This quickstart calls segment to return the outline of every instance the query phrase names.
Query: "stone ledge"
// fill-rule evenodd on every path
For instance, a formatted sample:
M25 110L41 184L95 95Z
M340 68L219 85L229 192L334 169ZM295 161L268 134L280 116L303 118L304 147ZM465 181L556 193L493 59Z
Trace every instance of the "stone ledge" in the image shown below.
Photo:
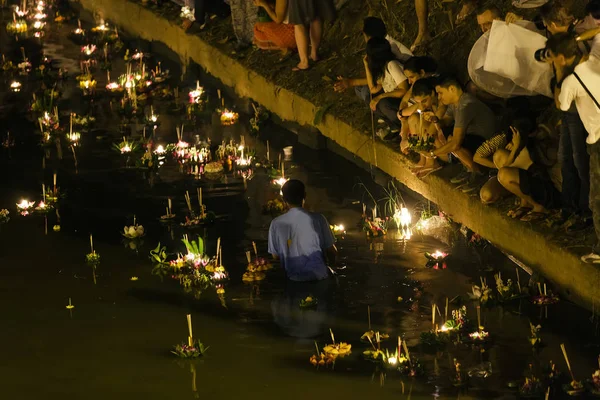
M304 98L269 81L255 71L250 70L239 62L195 35L187 35L182 28L136 3L125 0L78 0L83 8L101 15L127 32L148 41L162 42L181 57L184 62L190 59L204 68L206 72L220 80L225 85L233 88L238 96L251 98L261 104L284 120L317 128L322 134L365 162L375 164L379 169L436 204L456 220L486 238L496 246L515 256L560 287L562 296L590 309L597 295L600 271L592 265L581 263L578 256L547 240L542 233L530 229L521 222L508 219L496 209L481 204L477 198L468 196L458 191L447 181L431 174L424 182L410 174L408 162L402 155L380 142L373 143L369 137L328 113L318 125L312 125L319 107Z

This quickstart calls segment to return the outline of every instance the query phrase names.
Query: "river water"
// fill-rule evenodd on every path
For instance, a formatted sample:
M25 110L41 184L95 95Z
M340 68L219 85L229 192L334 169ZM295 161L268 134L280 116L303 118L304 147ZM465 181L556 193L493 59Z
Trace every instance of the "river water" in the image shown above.
M59 106L62 116L91 109L99 120L95 130L82 134L81 146L75 148L77 167L71 150L65 147L60 161L53 150L44 162L35 124L27 119L30 95L40 82L23 79L23 91L14 94L7 90L10 78L4 76L0 136L14 138L14 145L2 148L0 207L10 209L12 221L0 227L0 298L2 309L0 380L5 398L97 399L114 398L178 399L197 398L345 398L446 399L516 398L516 392L506 384L521 381L530 364L538 372L552 360L565 374L567 370L559 345L565 343L576 379L588 379L594 370L599 347L590 313L565 303L540 309L524 299L508 306L482 308L482 323L494 338L488 346L450 345L435 354L427 353L419 343L420 333L431 329L431 306L436 302L443 314L445 298L464 297L482 275L493 285L494 271L515 279L515 266L494 249L487 249L484 262L460 239L451 247L430 237L416 235L404 242L393 228L386 237L369 241L359 227L363 202L369 202L365 187L378 199L385 194L368 173L333 152L312 150L298 143L297 136L271 124L256 139L248 133L247 115L236 125L222 128L215 114L185 128L185 139L239 140L243 134L247 148L256 149L258 159L265 159L267 139L273 159L287 146L293 146L293 158L286 163L287 176L303 180L307 186L307 208L323 213L331 223L344 224L349 232L337 241L341 256L333 278L319 284L291 285L280 269L268 273L267 279L257 284L242 283L246 254L255 240L260 253L266 256L266 239L271 216L262 214L262 204L278 195L265 171L257 167L245 190L242 179L231 174L219 183L184 174L175 163L166 163L151 180L147 171L125 167L125 159L110 147L122 138L107 97L83 98L73 79L79 64L80 48L66 37L75 25L48 28L43 44L46 54L72 73L69 82L63 84L64 97ZM176 281L153 276L148 254L160 241L172 253L185 251L180 239L184 233L205 238L209 255L215 252L217 238L221 238L224 264L231 275L221 299L212 289L200 294L185 293ZM371 346L359 339L368 328L368 309L372 328L389 334L393 339L382 347L392 350L397 336L402 336L425 369L425 376L412 379L363 360L360 354ZM206 207L218 215L217 223L193 232L159 222L170 196L175 214L185 215L184 193L188 189L194 202L196 187L202 187ZM62 195L59 215L17 217L15 205L21 198L40 199L42 183L51 188L54 172ZM353 355L337 361L335 367L316 369L308 363L317 342L319 348L331 342L330 328L338 340L353 344ZM187 340L186 314L192 314L194 336L210 347L205 356L195 361L175 359L169 352L173 345ZM161 122L156 132L156 143L174 143L179 119L168 115L166 102L153 104ZM469 387L460 389L452 385L455 358L466 371L484 365L489 377L469 379ZM40 42L32 39L16 43L5 36L0 45L4 54L16 55L24 45L34 65ZM121 230L135 218L148 232L135 249L122 239ZM446 269L426 269L424 253L440 249L451 253ZM85 262L91 232L102 262L94 275ZM528 342L530 323L541 324L544 347L534 352ZM299 300L310 294L318 298L318 307L308 310L299 309ZM422 203L406 195L406 201L416 221ZM175 77L182 68L155 54L155 58L170 66ZM124 62L114 59L113 74L124 71ZM475 304L465 301L470 318L475 319ZM127 43L132 48L150 46L131 38ZM105 86L104 72L97 71L98 87ZM182 93L195 83L192 76L181 87ZM213 99L217 97L217 88L205 88ZM523 286L529 277L520 271ZM550 398L562 398L554 390ZM66 310L70 298L74 308ZM51 228L60 223L59 233Z

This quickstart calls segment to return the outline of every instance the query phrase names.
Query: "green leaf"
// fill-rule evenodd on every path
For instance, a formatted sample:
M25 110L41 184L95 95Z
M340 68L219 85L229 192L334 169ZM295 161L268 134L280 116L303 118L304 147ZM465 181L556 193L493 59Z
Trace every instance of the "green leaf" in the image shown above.
M321 123L324 117L327 112L333 105L333 103L329 103L319 108L315 114L313 125L317 125Z

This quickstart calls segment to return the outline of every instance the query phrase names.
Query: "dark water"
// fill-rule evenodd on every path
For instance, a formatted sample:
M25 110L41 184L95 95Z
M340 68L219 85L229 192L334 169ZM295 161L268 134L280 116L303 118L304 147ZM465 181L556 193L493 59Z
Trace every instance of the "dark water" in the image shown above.
M297 136L271 125L257 139L248 135L246 117L237 125L222 128L213 114L186 130L186 140L192 142L195 135L215 141L245 138L246 144L264 159L266 139L270 141L272 159L286 146L294 146L294 159L286 164L287 175L305 181L308 189L307 207L325 214L332 223L345 224L349 233L338 242L341 259L334 278L318 284L291 285L280 270L270 272L267 279L256 285L242 283L246 253L254 240L264 256L270 216L261 214L262 205L277 194L265 172L257 168L245 191L242 180L229 174L226 181L216 182L184 175L174 163L163 166L151 182L144 171L125 167L125 160L110 147L122 137L106 97L82 98L72 79L64 85L64 99L59 107L64 120L70 110L80 113L90 108L98 118L98 130L82 134L81 146L76 148L77 171L72 153L65 146L63 159L58 161L54 149L42 168L43 153L36 144L35 124L27 120L27 103L38 82L23 79L24 91L14 94L6 90L10 78L4 78L0 135L5 139L8 130L15 139L14 147L2 149L0 207L11 210L11 222L0 227L0 298L2 306L0 381L3 398L30 399L41 397L67 399L144 398L290 398L378 398L446 399L515 398L506 382L521 381L529 363L537 369L553 359L561 371L567 371L559 345L565 342L577 380L590 378L599 351L589 313L565 303L543 309L531 305L527 300L509 306L482 309L482 323L493 336L493 343L484 349L454 344L438 354L426 354L419 345L419 333L431 329L431 304L435 302L443 311L445 299L465 295L482 274L493 286L493 271L481 271L483 263L513 279L515 266L492 249L484 263L462 242L451 248L429 237L415 236L409 241L401 240L393 228L385 238L368 241L357 225L366 198L361 182L379 199L384 191L373 182L371 175L331 152L311 150L297 143ZM209 255L215 252L217 237L222 239L224 263L231 275L222 300L211 289L201 294L185 293L176 281L155 277L147 254L159 241L173 253L185 251L180 239L184 233L205 237ZM426 370L425 376L414 380L362 360L361 353L369 347L359 339L368 326L366 309L370 308L372 328L407 339L413 356L420 359ZM207 207L220 217L217 223L194 233L158 222L170 196L177 215L185 215L184 191L194 194L201 185ZM22 198L40 199L42 182L50 188L54 171L63 197L60 204L60 233L52 230L57 215L18 217L14 204ZM43 45L47 55L77 75L79 48L65 37L73 25L48 29ZM308 362L316 340L320 347L330 342L329 329L335 331L336 339L353 344L353 354L337 362L334 369L315 370ZM171 347L187 338L186 313L193 315L194 335L211 348L197 361L180 361L168 353ZM468 370L490 361L492 373L488 379L472 379L468 390L459 391L451 385L454 357ZM162 121L155 141L162 144L176 141L175 127L180 121L167 115L166 102L153 104ZM135 216L148 232L135 250L122 240L121 231ZM424 252L439 249L453 253L445 270L425 269ZM38 43L34 40L15 43L3 36L3 53L17 54L23 44L33 60ZM102 257L94 284L91 268L85 265L90 233L94 235L94 248ZM535 353L528 344L529 322L540 323L545 347ZM301 310L297 303L310 292L320 300L316 310ZM105 86L104 73L97 71L98 87ZM125 67L115 59L113 77ZM475 305L467 302L469 316L475 320ZM407 197L410 209L423 205ZM75 307L71 312L65 308L70 297ZM132 39L130 46L149 46ZM178 76L178 65L171 65L174 76ZM214 87L209 96L216 98Z

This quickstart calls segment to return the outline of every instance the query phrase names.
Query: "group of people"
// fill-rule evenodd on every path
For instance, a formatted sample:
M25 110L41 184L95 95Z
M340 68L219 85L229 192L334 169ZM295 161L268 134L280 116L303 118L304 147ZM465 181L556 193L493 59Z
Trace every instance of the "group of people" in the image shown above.
M436 60L426 56L413 56L410 50L387 35L383 21L371 16L364 20L363 33L366 43L364 59L364 76L359 78L339 77L333 88L339 92L353 87L358 97L368 104L375 118L389 127L376 132L384 140L399 140L402 153L416 152L420 158L411 171L421 179L453 162L463 164L464 171L450 180L464 193L478 193L483 203L490 204L512 194L520 200L507 216L529 222L548 219L574 233L593 225L600 239L600 103L600 0L589 0L579 20L572 14L569 0L538 1L539 17L536 22L526 21L514 12L503 17L498 7L485 3L473 9L484 39L489 40L493 30L513 24L519 26L517 34L528 31L545 40L545 47L534 52L521 54L517 63L538 65L550 77L539 92L554 98L545 102L528 87L520 87L518 79L509 82L511 91L524 90L529 96L518 96L493 85L506 85L506 78L481 80L478 72L469 70L472 81L464 83L453 76L441 73ZM592 253L582 257L583 261L600 263L600 247L596 246ZM551 171L558 162L563 182L552 182ZM535 82L537 77L524 77ZM558 146L553 142L558 135Z
M412 53L430 39L427 26L427 0L414 0L420 30L410 49L387 34L385 23L377 17L365 17L362 32L367 47L363 57L364 75L352 78L339 76L333 87L338 93L352 88L379 122L388 128L377 131L382 140L400 140L400 150L406 154L413 152L419 156L411 172L422 179L451 163L461 163L465 170L450 181L462 192L478 194L483 203L491 204L511 194L520 199L507 216L527 222L550 219L574 232L593 226L600 239L600 59L600 0L586 0L585 15L573 15L572 0L514 0L515 7L538 7L538 17L531 21L524 20L516 10L503 16L499 7L482 0L463 0L457 23L474 14L481 31L481 43L488 56L495 50L487 45L495 32L508 26L518 26L518 36L528 32L545 41L544 48L514 56L518 71L541 71L539 76L526 76L525 81L503 76L486 79L488 62L480 61L479 70L469 69L470 81L465 82L445 73L437 61L429 56L416 56ZM268 49L289 49L297 47L300 61L294 69L303 70L319 59L318 50L325 21L335 15L334 2L329 0L228 0L233 16L235 30L247 26L247 34L257 47ZM299 276L295 264L318 266L315 280L326 274L323 261L327 252L333 257L335 247L323 221L317 216L301 211L304 188L294 182L283 195L293 208L291 212L273 222L269 239L271 254L287 258L288 275L297 276L296 280L309 280ZM242 7L255 7L255 11L246 11L246 17L260 8L268 15L269 22L255 21L236 24L236 14ZM600 244L581 260L600 264ZM310 239L301 238L293 229L311 230ZM563 180L550 179L556 164ZM548 96L547 106L539 99ZM529 85L528 80L534 81L539 86ZM548 83L541 79L548 74Z

